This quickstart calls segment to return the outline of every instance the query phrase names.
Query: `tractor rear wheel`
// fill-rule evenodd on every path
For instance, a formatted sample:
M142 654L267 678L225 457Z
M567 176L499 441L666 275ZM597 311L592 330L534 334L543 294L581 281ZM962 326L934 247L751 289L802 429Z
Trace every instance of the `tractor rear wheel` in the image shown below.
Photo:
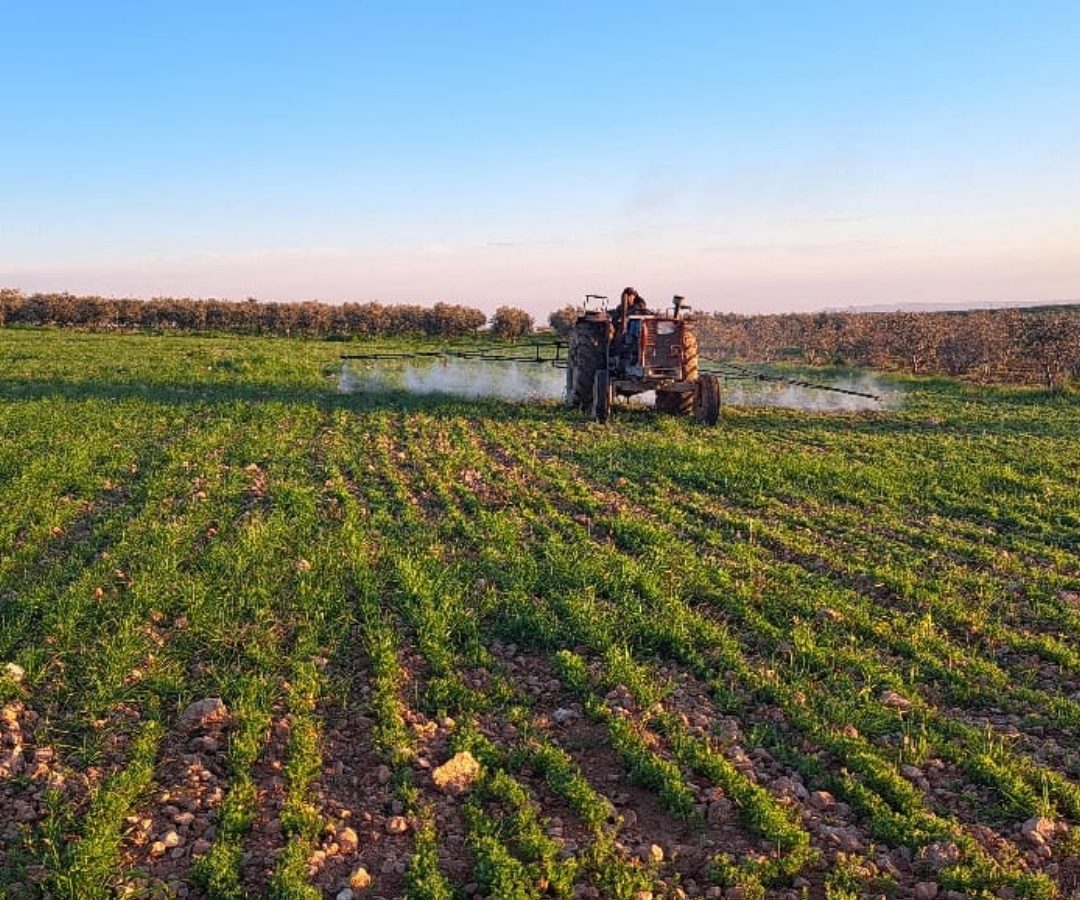
M693 396L693 411L695 420L700 424L715 425L719 419L720 405L720 392L718 379L715 375L703 374L696 381Z
M567 378L567 404L588 411L592 405L594 380L597 369L606 368L606 359L598 337L587 329L578 327L572 332L569 359L569 368Z
M606 424L610 417L612 401L612 392L609 373L606 369L601 369L595 372L593 393L592 412L593 417L599 424Z

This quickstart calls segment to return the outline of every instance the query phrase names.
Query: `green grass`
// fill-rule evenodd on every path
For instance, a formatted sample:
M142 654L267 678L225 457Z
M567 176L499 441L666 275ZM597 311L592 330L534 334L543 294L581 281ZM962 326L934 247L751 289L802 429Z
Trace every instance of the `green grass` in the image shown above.
M0 788L38 811L26 822L0 821L0 894L106 897L134 881L166 892L131 824L152 810L180 713L191 700L220 695L231 712L210 848L181 862L181 878L213 897L315 896L326 887L308 867L332 820L327 728L345 716L367 723L355 739L392 772L395 799L413 822L403 886L411 897L452 897L470 881L499 896L567 895L588 884L605 896L665 895L689 876L677 856L654 866L638 860L640 846L664 840L648 811L661 808L712 861L694 869L700 887L740 885L749 898L806 878L827 897L908 890L928 869L891 881L872 867L879 853L905 846L915 859L947 843L959 856L933 877L956 891L1053 896L1046 864L1076 854L1074 832L1059 832L1050 857L1035 858L1014 827L1036 814L1073 827L1080 819L1080 459L1080 396L912 379L890 382L904 402L882 412L826 415L773 408L726 408L718 429L622 408L605 429L555 404L337 392L340 344L265 338L96 335L0 328L0 661L22 665L25 681L0 680L5 704L19 699L38 716L28 745L55 750L52 787L27 771ZM843 803L830 821L857 835L862 849L841 856L799 802L772 786L778 772ZM428 776L450 751L467 749L483 763L483 773L449 821ZM272 817L275 850L255 878L244 861ZM733 805L722 835L706 819L707 797L723 794ZM635 811L612 802L631 783L654 802ZM690 684L706 726L681 716L680 690ZM588 724L552 725L555 709L576 703ZM449 877L448 852L468 861L467 878ZM738 743L718 731L721 716L740 724ZM273 805L266 772L281 773ZM928 791L909 766L933 778Z

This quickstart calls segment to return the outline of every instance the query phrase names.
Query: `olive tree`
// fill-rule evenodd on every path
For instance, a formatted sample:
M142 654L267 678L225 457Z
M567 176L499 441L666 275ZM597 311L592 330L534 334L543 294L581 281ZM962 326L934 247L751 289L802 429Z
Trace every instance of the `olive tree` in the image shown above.
M516 340L531 333L534 325L533 318L523 310L507 306L500 306L491 318L491 332L494 337L500 340Z

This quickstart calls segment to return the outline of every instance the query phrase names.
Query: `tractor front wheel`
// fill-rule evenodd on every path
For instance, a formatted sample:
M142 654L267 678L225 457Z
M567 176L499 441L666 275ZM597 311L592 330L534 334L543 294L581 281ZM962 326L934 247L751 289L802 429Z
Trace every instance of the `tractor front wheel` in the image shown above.
M719 419L720 405L720 394L719 381L715 375L707 374L701 374L695 384L693 399L693 411L695 420L700 424L715 425Z
M683 371L682 381L696 381L699 373L699 352L697 338L690 330L688 326L684 326L682 338Z
M656 388L656 410L663 414L675 416L688 416L692 413L693 395L693 390L675 390L667 388Z

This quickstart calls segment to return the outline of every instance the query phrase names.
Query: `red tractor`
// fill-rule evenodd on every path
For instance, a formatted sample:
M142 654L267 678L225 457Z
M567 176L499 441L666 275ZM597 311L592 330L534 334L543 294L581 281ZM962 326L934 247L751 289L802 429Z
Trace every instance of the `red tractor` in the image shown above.
M587 295L585 305L570 334L566 379L566 403L590 413L598 423L608 422L614 396L628 397L654 390L657 410L673 415L693 415L698 422L714 426L718 421L720 409L720 391L717 376L700 372L697 342L683 297L675 295L672 309L664 314L651 311L633 288L626 288L622 293L618 307L606 309L606 298L600 295ZM589 308L597 302L602 305L598 308Z

